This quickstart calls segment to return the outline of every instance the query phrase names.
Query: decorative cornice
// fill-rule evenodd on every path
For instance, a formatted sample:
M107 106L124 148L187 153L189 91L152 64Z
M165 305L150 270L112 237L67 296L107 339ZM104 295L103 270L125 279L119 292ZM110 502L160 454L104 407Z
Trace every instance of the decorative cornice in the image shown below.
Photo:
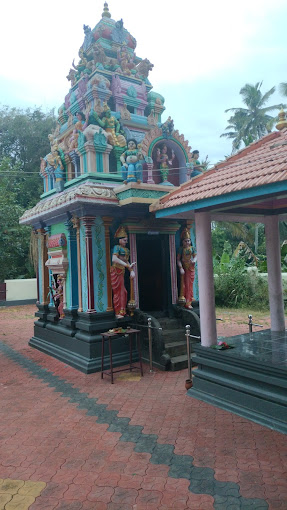
M68 204L72 204L74 202L80 202L95 201L99 203L106 203L114 205L118 205L118 199L112 188L109 188L92 185L86 183L76 187L74 187L68 191L56 195L40 202L33 208L26 211L20 219L20 223L30 223L32 219L37 219L48 212L50 213L53 210L63 208Z

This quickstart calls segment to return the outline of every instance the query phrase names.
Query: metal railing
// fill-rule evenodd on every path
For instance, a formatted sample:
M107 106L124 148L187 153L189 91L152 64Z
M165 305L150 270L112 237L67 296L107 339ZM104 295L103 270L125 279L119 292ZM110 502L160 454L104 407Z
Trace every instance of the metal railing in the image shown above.
M190 342L190 338L194 338L195 339L200 340L201 337L199 336L191 335L190 332L190 325L186 325L185 327L186 331L185 336L186 336L187 350L188 371L188 379L191 379L191 353Z
M248 322L249 329L249 333L252 333L253 331L253 326L263 328L263 325L253 323L252 319L252 315L250 313L248 316L249 321Z

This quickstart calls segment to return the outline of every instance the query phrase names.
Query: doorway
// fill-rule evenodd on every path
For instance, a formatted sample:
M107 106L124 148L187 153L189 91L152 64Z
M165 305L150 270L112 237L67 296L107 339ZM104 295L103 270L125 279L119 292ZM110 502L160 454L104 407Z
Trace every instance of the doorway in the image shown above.
M169 277L169 266L168 235L158 235L138 234L137 239L138 281L139 295L139 306L142 311L165 311L168 307L168 290L170 286L168 285Z

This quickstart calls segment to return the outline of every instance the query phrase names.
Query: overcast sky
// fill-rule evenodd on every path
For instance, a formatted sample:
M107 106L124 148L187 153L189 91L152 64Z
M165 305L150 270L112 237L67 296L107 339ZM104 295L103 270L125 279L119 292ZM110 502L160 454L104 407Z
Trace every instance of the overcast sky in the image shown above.
M163 116L164 121L169 114L174 120L175 128L185 135L193 149L199 149L201 158L207 156L214 163L231 153L231 142L219 137L225 129L229 115L223 112L228 108L242 106L239 90L245 84L263 81L262 92L266 91L282 82L287 82L286 64L287 60L287 0L241 0L238 4L227 0L193 2L186 0L176 2L157 0L110 0L108 4L113 20L123 19L125 28L137 39L136 54L142 58L148 58L155 66L149 77L155 91L161 93L165 98L166 111ZM86 0L82 2L62 0L43 3L33 0L7 2L2 6L0 35L1 49L1 60L0 101L2 105L25 107L41 106L45 110L60 107L69 89L69 83L66 78L73 59L78 63L78 51L84 39L83 24L94 27L101 18L104 1ZM287 102L277 90L269 104Z

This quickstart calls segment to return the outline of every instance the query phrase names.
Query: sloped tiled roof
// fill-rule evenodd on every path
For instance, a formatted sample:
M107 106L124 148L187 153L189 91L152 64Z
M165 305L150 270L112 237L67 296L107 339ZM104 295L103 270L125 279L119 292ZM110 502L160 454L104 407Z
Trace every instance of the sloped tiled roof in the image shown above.
M280 182L287 181L287 128L281 131L276 131L269 134L240 151L235 155L218 164L207 172L185 183L178 189L163 197L154 204L150 206L150 210L154 212L160 210L175 207L216 197L222 197L222 202L227 194L250 189Z

